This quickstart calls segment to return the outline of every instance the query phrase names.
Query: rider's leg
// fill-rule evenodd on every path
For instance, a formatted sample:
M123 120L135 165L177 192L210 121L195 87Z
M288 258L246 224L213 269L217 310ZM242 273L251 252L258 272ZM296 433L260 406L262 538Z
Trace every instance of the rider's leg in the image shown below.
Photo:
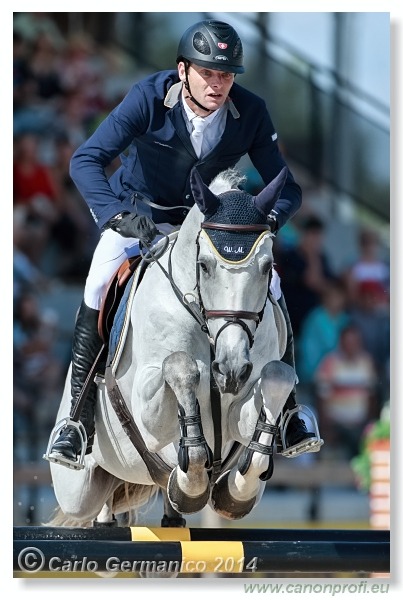
M72 402L72 410L74 408L88 374L102 346L102 341L98 333L98 323L99 311L88 307L83 299L78 313L73 337L72 354L71 388ZM51 449L51 453L58 453L75 462L81 446L80 438L77 428L66 426ZM85 429L88 438L87 453L91 453L94 435L94 415L97 392L97 384L93 381L90 386L79 418Z
M72 357L71 391L72 397L72 408L74 408L84 383L102 345L102 341L98 333L98 320L102 297L105 289L111 278L126 258L133 256L137 253L138 243L137 239L124 238L108 228L102 235L95 251L85 286L84 295L77 317L73 336ZM81 449L81 441L76 426L66 426L50 449L50 455L61 455L71 461L75 462ZM86 430L88 441L87 454L91 452L95 428L94 423L94 416L97 393L97 385L93 382L90 387L81 413L78 417Z
M295 413L290 418L287 426L285 436L286 448L292 447L305 441L308 441L317 437L315 433L308 431L304 421ZM293 332L289 315L283 294L277 302L284 314L287 331L287 340L286 349L282 361L291 366L295 369L294 342ZM285 411L294 409L297 405L296 400L296 386L294 386L284 406ZM277 448L283 450L281 438L279 431L277 438ZM310 450L309 446L300 453L305 452Z

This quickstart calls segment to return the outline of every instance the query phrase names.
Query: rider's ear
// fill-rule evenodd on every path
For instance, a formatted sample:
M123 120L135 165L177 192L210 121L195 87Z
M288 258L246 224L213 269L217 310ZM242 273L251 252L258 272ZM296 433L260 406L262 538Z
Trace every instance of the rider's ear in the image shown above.
M287 177L287 167L283 167L279 174L254 198L254 202L257 209L266 216L270 213L276 202L279 198Z
M216 212L219 206L219 200L205 184L196 168L193 168L190 175L190 183L193 196L196 203L200 210L206 217L211 216Z
M183 83L186 79L186 67L184 63L185 62L180 61L178 64L178 74L179 78Z

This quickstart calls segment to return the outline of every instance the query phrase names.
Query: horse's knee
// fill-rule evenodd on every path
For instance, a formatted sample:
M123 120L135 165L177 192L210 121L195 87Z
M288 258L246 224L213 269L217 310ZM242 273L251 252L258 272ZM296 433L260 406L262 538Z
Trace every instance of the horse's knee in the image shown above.
M287 398L296 382L296 372L291 366L281 361L271 361L262 369L261 376L261 385L264 398L270 397L273 400L283 400Z
M200 380L200 373L196 361L185 352L175 352L167 357L163 362L162 368L164 379L173 390L184 389L195 389Z

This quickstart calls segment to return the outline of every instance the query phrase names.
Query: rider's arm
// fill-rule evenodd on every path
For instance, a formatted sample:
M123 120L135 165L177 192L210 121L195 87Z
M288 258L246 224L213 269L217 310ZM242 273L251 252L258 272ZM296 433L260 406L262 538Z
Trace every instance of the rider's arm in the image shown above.
M127 149L131 142L147 129L149 117L142 87L138 84L133 86L124 99L99 126L91 137L76 150L71 160L70 167L70 174L74 182L90 208L91 213L98 226L101 228L113 217L124 210L130 211L134 208L129 205L125 206L117 197L111 187L105 170L116 157Z

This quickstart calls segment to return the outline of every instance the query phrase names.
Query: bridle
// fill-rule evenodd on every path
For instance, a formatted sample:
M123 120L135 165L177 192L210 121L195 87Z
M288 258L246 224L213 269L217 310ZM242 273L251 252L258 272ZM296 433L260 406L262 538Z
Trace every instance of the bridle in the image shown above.
M203 222L197 236L196 288L198 300L192 292L183 294L174 281L172 270L172 252L176 239L171 246L168 258L168 272L161 264L156 253L152 252L148 244L144 244L148 250L148 255L142 257L148 262L155 261L169 281L174 292L181 304L192 316L200 326L202 331L207 334L210 344L210 365L212 365L215 358L215 353L218 336L230 325L236 325L242 327L248 336L250 347L254 344L254 336L243 319L256 322L256 329L262 320L268 297L274 305L270 292L270 281L272 273L272 268L269 275L268 293L263 306L260 312L227 310L206 310L202 300L200 286L200 267L199 258L200 248L199 239L202 230L209 229L236 232L272 232L269 224L242 225L230 224L220 224ZM210 402L214 433L214 445L210 478L211 486L215 482L221 473L222 461L221 457L222 439L222 426L220 393L211 370L210 383ZM211 337L208 326L208 320L222 318L226 321L216 334L215 339ZM167 235L164 251L168 244Z
M207 334L213 354L215 353L218 337L227 327L234 324L242 327L248 336L251 349L254 343L254 335L244 320L253 320L256 324L256 329L262 321L266 304L268 297L272 303L270 292L270 283L272 275L272 268L269 274L268 292L262 309L258 312L251 311L219 309L209 310L205 309L201 294L200 281L200 264L199 260L200 248L200 235L203 230L209 229L242 233L261 232L271 232L270 224L257 224L245 225L202 222L196 240L197 251L196 262L196 283L195 288L198 298L191 291L183 294L174 281L172 269L172 253L176 240L171 245L168 258L168 271L162 266L158 259L165 251L169 243L167 235L162 252L154 253L147 243L143 243L148 251L147 255L141 254L146 262L155 262L169 281L175 294L182 305L200 325L202 331ZM223 318L227 322L219 329L214 340L209 331L208 320Z
M258 312L238 310L206 310L203 303L200 286L200 264L199 260L200 246L199 238L202 231L210 229L220 231L244 233L271 231L270 225L266 224L243 225L231 224L222 224L206 222L202 222L201 227L196 240L197 249L196 272L196 287L200 309L205 321L208 331L208 321L212 319L223 319L227 322L218 330L214 340L209 333L209 340L214 346L215 351L220 334L228 327L235 324L241 327L246 333L248 337L250 348L252 348L254 341L254 335L244 320L251 320L255 322L257 328L263 318L265 308L268 296L266 296L262 309ZM272 271L270 269L268 290L269 288Z

